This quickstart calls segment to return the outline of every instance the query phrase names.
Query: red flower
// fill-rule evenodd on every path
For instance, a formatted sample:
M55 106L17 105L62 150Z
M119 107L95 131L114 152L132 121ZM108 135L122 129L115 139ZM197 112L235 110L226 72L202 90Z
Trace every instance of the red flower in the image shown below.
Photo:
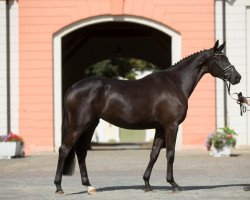
M233 138L232 134L228 134L227 137L228 138L230 139Z

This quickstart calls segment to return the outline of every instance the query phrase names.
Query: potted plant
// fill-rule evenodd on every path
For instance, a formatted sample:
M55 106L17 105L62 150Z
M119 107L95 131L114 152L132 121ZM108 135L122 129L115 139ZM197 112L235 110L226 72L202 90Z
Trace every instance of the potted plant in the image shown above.
M6 135L0 136L0 158L10 159L12 157L20 157L24 156L24 150L23 152L24 144L24 140L19 136L10 132L10 133Z
M229 128L230 127L226 127L218 129L215 133L213 133L208 135L206 143L207 150L210 151L210 155L212 155L215 157L230 156L232 147L235 147L237 141L236 138L237 134L234 130Z

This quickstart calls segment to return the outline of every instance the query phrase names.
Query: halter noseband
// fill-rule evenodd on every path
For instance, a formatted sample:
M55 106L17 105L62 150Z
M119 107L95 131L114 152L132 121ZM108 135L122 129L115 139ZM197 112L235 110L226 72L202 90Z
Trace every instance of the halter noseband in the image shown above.
M210 64L209 69L211 70L213 65L215 64L217 68L221 73L221 74L223 77L223 81L225 82L228 94L229 95L231 99L235 100L240 107L240 115L242 116L246 111L250 111L250 110L247 109L247 105L250 106L250 97L244 97L241 92L239 93L231 93L230 88L231 90L231 84L229 83L227 83L226 77L226 73L231 70L234 66L230 64L231 65L229 65L223 69L215 61L214 59ZM213 57L216 55L225 55L223 54L214 54ZM233 95L237 95L237 98L233 97Z
M216 66L218 70L219 68L219 72L220 71L223 78L222 78L225 82L226 78L226 73L232 69L233 67L234 69L234 66L230 64L231 65L229 65L223 69L219 66L221 65L216 64L218 63L214 61L216 60L213 60L210 65L210 70L214 63ZM213 55L213 57L216 55L225 55L223 54L217 54Z

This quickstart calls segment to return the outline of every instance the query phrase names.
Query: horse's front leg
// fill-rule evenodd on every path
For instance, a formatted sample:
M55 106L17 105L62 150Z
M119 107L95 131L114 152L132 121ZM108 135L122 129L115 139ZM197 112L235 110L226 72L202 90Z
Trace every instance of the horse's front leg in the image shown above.
M180 191L182 190L180 186L174 181L173 172L173 166L175 155L175 146L178 129L179 124L172 124L165 129L165 138L166 148L167 166L167 178L166 176L167 182L169 182L172 186L172 190L175 191Z
M76 146L76 152L78 160L80 172L81 176L82 184L83 185L87 187L87 193L91 195L96 193L97 192L95 188L91 186L90 182L89 181L86 164L86 160L87 152L89 148L94 131L99 121L96 122L96 123L92 125L89 129L84 132L77 145Z
M152 189L149 183L150 176L154 165L159 155L160 151L163 146L164 142L164 132L159 130L156 130L155 136L151 152L150 156L150 160L146 170L143 176L143 177L145 184L144 190L145 192L152 191Z

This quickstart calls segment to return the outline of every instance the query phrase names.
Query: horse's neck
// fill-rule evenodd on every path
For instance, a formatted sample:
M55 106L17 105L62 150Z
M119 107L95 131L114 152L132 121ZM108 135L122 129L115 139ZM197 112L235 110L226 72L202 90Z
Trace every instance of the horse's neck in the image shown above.
M177 77L179 78L178 83L179 81L179 85L186 97L189 98L194 90L196 86L200 80L206 72L202 66L199 66L200 62L200 57L199 55L187 59L183 62L179 63L179 66L177 66L176 71L178 72L178 76Z

